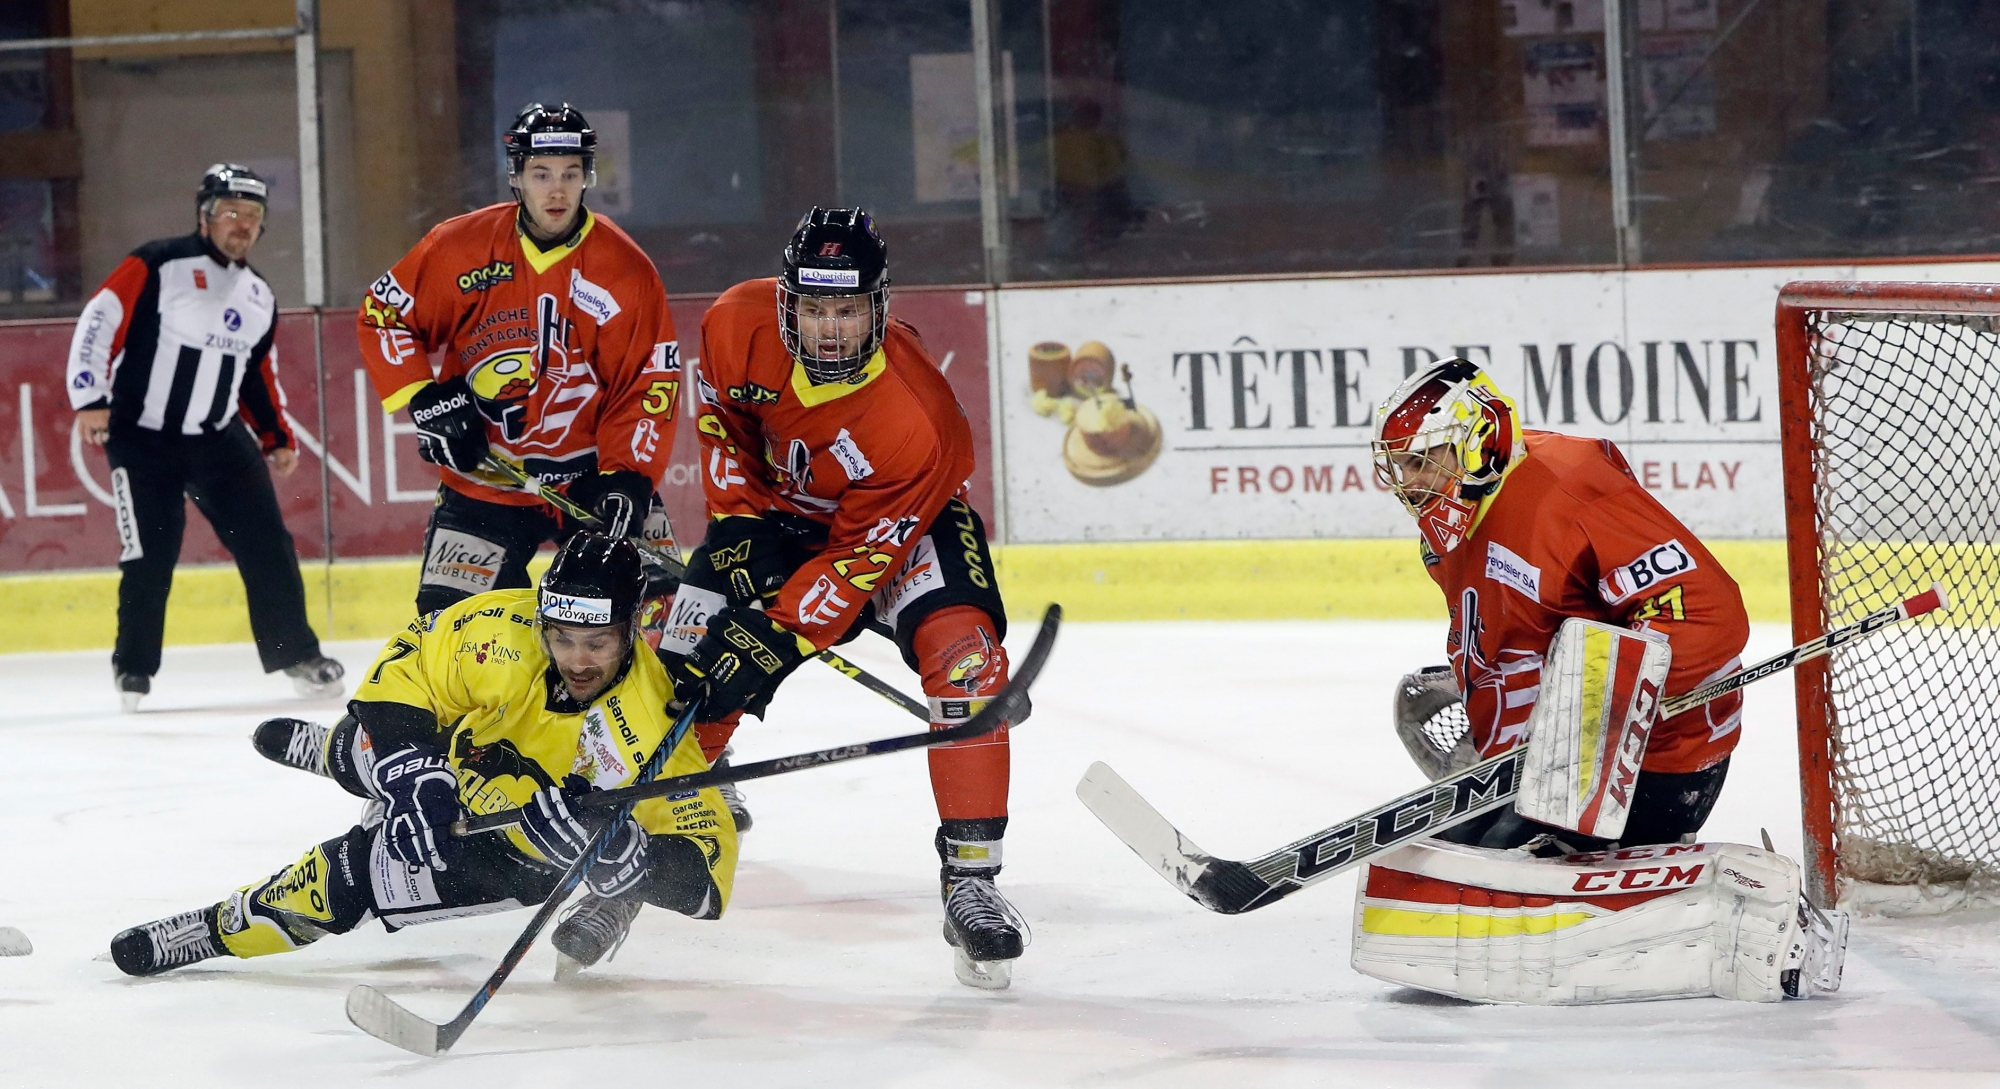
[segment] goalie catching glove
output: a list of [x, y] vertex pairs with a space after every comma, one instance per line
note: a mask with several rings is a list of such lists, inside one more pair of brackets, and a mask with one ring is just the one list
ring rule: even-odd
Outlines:
[[707, 632], [685, 658], [671, 654], [660, 655], [674, 683], [677, 703], [704, 694], [703, 721], [717, 721], [741, 710], [761, 717], [778, 683], [817, 649], [758, 610], [733, 605], [710, 616]]
[[1429, 666], [1405, 675], [1397, 684], [1393, 705], [1393, 719], [1398, 737], [1423, 774], [1433, 782], [1470, 766], [1478, 760], [1456, 680], [1450, 666]]
[[[589, 848], [597, 830], [571, 804], [571, 799], [589, 792], [592, 787], [579, 776], [569, 776], [564, 786], [551, 786], [537, 792], [523, 809], [519, 831], [548, 860], [564, 867], [573, 865]], [[649, 835], [638, 821], [628, 816], [621, 820], [605, 847], [586, 872], [584, 881], [599, 897], [616, 897], [632, 890], [647, 876]]]

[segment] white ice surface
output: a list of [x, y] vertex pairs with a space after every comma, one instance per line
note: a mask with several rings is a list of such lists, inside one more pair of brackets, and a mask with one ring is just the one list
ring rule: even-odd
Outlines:
[[[956, 984], [938, 928], [932, 805], [922, 756], [902, 754], [746, 785], [755, 817], [728, 917], [702, 924], [648, 908], [619, 957], [570, 985], [552, 983], [553, 952], [539, 947], [447, 1059], [419, 1060], [359, 1033], [341, 1014], [347, 989], [369, 982], [435, 1020], [452, 1016], [528, 918], [521, 912], [385, 933], [377, 926], [261, 961], [214, 961], [149, 980], [128, 980], [98, 957], [119, 928], [213, 901], [348, 827], [360, 807], [334, 785], [265, 763], [246, 742], [253, 723], [275, 714], [335, 715], [336, 703], [302, 704], [242, 646], [172, 650], [140, 715], [119, 716], [104, 653], [0, 657], [0, 921], [32, 936], [34, 955], [0, 961], [0, 1086], [593, 1085], [793, 1086], [1178, 1085], [1385, 1086], [2000, 1085], [2000, 913], [1925, 922], [1858, 921], [1843, 992], [1832, 1000], [1756, 1005], [1707, 1000], [1577, 1009], [1482, 1008], [1388, 987], [1347, 968], [1354, 878], [1347, 875], [1248, 916], [1213, 916], [1181, 897], [1099, 827], [1071, 791], [1089, 761], [1107, 760], [1207, 850], [1237, 858], [1265, 851], [1418, 783], [1387, 724], [1390, 684], [1406, 669], [1438, 659], [1442, 634], [1433, 623], [1071, 624], [1035, 696], [1036, 715], [1014, 735], [1013, 815], [1003, 885], [1035, 929], [1008, 992], [978, 992]], [[1762, 826], [1790, 853], [1799, 843], [1790, 683], [1778, 679], [1751, 691], [1745, 739], [1705, 838], [1755, 843]], [[808, 666], [789, 683], [768, 723], [739, 734], [743, 760], [909, 731], [915, 723], [829, 670]], [[894, 653], [870, 636], [852, 648], [856, 659], [914, 691]], [[1751, 653], [1780, 650], [1784, 630], [1760, 627]], [[374, 648], [350, 643], [336, 651], [358, 674]]]

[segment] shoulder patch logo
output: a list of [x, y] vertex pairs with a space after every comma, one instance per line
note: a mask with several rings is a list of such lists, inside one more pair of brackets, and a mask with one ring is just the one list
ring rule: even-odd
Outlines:
[[1646, 550], [1636, 559], [1611, 571], [1598, 585], [1600, 596], [1607, 605], [1617, 605], [1666, 580], [1697, 568], [1696, 561], [1680, 541], [1674, 539]]
[[200, 290], [206, 290], [208, 286], [205, 270], [199, 269], [195, 269], [192, 273], [195, 287]]
[[392, 272], [386, 272], [370, 286], [369, 296], [381, 304], [401, 314], [409, 312], [414, 306], [414, 297], [404, 289]]
[[847, 429], [842, 428], [830, 448], [849, 480], [857, 482], [873, 474], [874, 469]]
[[1532, 600], [1540, 602], [1539, 590], [1541, 573], [1538, 567], [1528, 563], [1521, 557], [1497, 542], [1489, 542], [1485, 568], [1485, 575], [1488, 579], [1515, 590]]
[[483, 292], [500, 283], [513, 281], [514, 277], [514, 265], [509, 262], [496, 260], [487, 266], [467, 271], [457, 277], [457, 284], [462, 294], [469, 294], [475, 292]]
[[581, 309], [592, 316], [600, 326], [607, 324], [619, 314], [622, 309], [610, 291], [584, 278], [579, 270], [572, 269], [569, 298]]

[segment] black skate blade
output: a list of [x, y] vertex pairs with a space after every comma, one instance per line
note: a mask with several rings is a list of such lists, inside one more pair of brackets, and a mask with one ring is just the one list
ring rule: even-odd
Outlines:
[[346, 1001], [346, 1013], [351, 1023], [375, 1038], [424, 1057], [439, 1057], [456, 1041], [443, 1039], [441, 1027], [410, 1012], [374, 988], [358, 984], [350, 992]]
[[30, 955], [33, 950], [32, 944], [26, 935], [17, 928], [0, 926], [0, 956], [13, 957]]

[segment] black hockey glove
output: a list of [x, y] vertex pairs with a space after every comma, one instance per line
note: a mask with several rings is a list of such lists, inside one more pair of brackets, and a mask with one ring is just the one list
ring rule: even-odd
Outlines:
[[739, 710], [761, 717], [778, 683], [812, 652], [802, 647], [796, 636], [760, 611], [741, 606], [730, 606], [710, 616], [706, 633], [687, 656], [660, 655], [675, 685], [675, 702], [684, 703], [698, 695], [706, 696], [701, 715], [703, 721], [717, 721]]
[[694, 585], [724, 593], [730, 605], [771, 604], [790, 575], [784, 556], [783, 530], [767, 518], [733, 515], [712, 522], [697, 557], [690, 562], [687, 579]]
[[484, 419], [476, 407], [471, 390], [462, 378], [454, 378], [441, 383], [434, 383], [419, 390], [408, 403], [409, 415], [416, 426], [420, 457], [431, 463], [468, 473], [476, 470], [489, 451]]
[[605, 525], [598, 531], [615, 537], [637, 535], [642, 529], [654, 495], [654, 483], [642, 474], [631, 470], [615, 470], [588, 474], [570, 483], [565, 490], [568, 498], [598, 516]]
[[448, 828], [460, 815], [456, 776], [444, 756], [436, 748], [412, 743], [377, 761], [371, 773], [374, 789], [387, 805], [383, 835], [385, 851], [403, 864], [445, 871], [459, 859], [460, 845]]
[[[574, 864], [586, 851], [600, 823], [581, 814], [581, 807], [573, 807], [571, 800], [589, 792], [592, 788], [578, 776], [569, 776], [562, 787], [552, 786], [537, 792], [524, 807], [520, 829], [524, 837], [549, 861], [565, 867]], [[585, 873], [584, 882], [601, 897], [613, 897], [629, 891], [647, 876], [649, 835], [635, 819], [626, 816], [615, 831], [605, 849]]]

